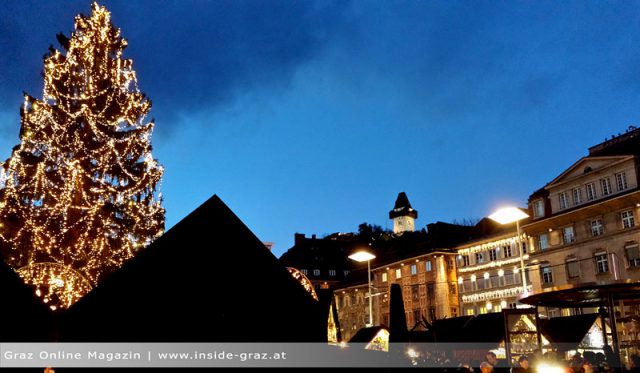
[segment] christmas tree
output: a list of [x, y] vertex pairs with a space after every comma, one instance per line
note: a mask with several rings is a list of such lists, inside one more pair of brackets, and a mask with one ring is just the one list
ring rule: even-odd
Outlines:
[[69, 306], [141, 249], [164, 232], [164, 211], [157, 188], [164, 170], [151, 155], [150, 138], [154, 124], [145, 120], [152, 104], [138, 89], [136, 75], [131, 60], [121, 58], [127, 42], [111, 23], [109, 10], [93, 2], [91, 16], [78, 15], [75, 19], [75, 29], [70, 38], [58, 33], [58, 40], [67, 53], [62, 53], [52, 47], [44, 59], [44, 91], [42, 100], [26, 95], [21, 112], [20, 144], [15, 147], [0, 171], [0, 249], [2, 256], [52, 309]]

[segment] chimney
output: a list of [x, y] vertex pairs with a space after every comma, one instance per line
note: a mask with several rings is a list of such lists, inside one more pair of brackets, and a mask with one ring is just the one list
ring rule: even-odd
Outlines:
[[304, 233], [295, 233], [294, 236], [294, 244], [297, 245], [302, 243], [305, 239], [306, 238]]

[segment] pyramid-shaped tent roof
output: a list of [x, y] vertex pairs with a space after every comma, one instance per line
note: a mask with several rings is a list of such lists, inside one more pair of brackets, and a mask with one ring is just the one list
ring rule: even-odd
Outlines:
[[217, 196], [213, 196], [148, 247], [142, 251], [66, 312], [63, 316], [63, 341], [99, 341], [226, 342], [327, 341], [326, 318], [318, 304], [287, 271], [261, 242]]

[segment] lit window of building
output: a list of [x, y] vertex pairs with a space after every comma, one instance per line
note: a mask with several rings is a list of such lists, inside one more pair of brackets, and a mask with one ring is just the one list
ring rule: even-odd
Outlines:
[[330, 270], [329, 271], [329, 276], [336, 276], [336, 270], [332, 269]]
[[573, 196], [573, 200], [574, 206], [582, 203], [582, 197], [581, 188], [574, 188], [572, 191]]
[[417, 266], [416, 264], [412, 264], [411, 267], [411, 275], [417, 275]]
[[544, 215], [544, 200], [540, 199], [533, 202], [533, 213], [535, 218], [543, 217]]
[[629, 241], [625, 246], [625, 254], [630, 268], [631, 267], [640, 267], [640, 249], [638, 243], [634, 241]]
[[625, 211], [621, 213], [622, 223], [624, 229], [630, 228], [635, 226], [634, 215], [632, 210], [628, 210], [630, 211]]
[[388, 281], [388, 277], [386, 272], [384, 273], [382, 273], [381, 280], [382, 278], [382, 282], [386, 282]]
[[489, 260], [491, 261], [495, 261], [497, 258], [497, 251], [496, 249], [492, 249], [488, 251], [489, 255]]
[[546, 284], [549, 284], [553, 283], [553, 279], [552, 268], [548, 265], [544, 265], [546, 266], [541, 267], [541, 272], [542, 282]]
[[320, 270], [318, 269], [314, 269], [313, 271], [313, 275], [315, 276], [319, 276], [320, 274]]
[[432, 271], [432, 264], [430, 260], [427, 260], [425, 263], [425, 268], [427, 272]]
[[585, 186], [586, 188], [587, 200], [591, 201], [592, 200], [596, 199], [597, 195], [596, 196], [595, 184], [593, 183], [589, 183]]
[[602, 219], [597, 219], [591, 220], [591, 232], [592, 236], [599, 236], [603, 234], [604, 234], [604, 227]]
[[547, 233], [543, 233], [538, 236], [538, 241], [540, 250], [543, 250], [549, 248], [549, 238]]
[[402, 270], [399, 268], [395, 270], [395, 275], [396, 279], [400, 279], [402, 275]]
[[599, 273], [609, 273], [608, 256], [606, 252], [598, 252], [595, 254], [596, 268], [596, 272]]
[[611, 186], [610, 179], [608, 178], [604, 178], [600, 180], [601, 188], [602, 195], [605, 196], [611, 194], [612, 191]]
[[476, 253], [475, 254], [476, 264], [480, 264], [484, 262], [484, 253], [480, 252]]
[[568, 199], [567, 194], [566, 192], [562, 192], [558, 194], [559, 198], [559, 209], [566, 209], [568, 206]]
[[626, 174], [623, 172], [615, 175], [616, 177], [616, 182], [618, 190], [619, 191], [621, 191], [627, 189], [628, 185], [627, 184]]
[[565, 244], [573, 243], [575, 241], [575, 237], [573, 225], [568, 227], [564, 227], [562, 230], [563, 234], [563, 240]]
[[512, 257], [512, 249], [511, 245], [507, 245], [503, 247], [503, 251], [504, 255], [505, 258], [509, 258]]

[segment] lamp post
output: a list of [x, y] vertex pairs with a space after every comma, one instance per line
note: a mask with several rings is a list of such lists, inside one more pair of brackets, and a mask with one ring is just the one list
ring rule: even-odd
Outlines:
[[367, 261], [368, 284], [369, 306], [369, 322], [367, 326], [369, 327], [373, 326], [372, 301], [372, 287], [371, 278], [370, 261], [376, 257], [376, 256], [367, 251], [361, 250], [348, 256], [349, 259], [359, 262]]
[[520, 271], [521, 271], [523, 289], [522, 293], [526, 293], [527, 287], [523, 253], [521, 241], [521, 234], [519, 225], [519, 221], [530, 216], [524, 212], [520, 209], [516, 207], [505, 207], [496, 211], [488, 217], [501, 224], [507, 224], [515, 222], [517, 231], [517, 240], [519, 248], [520, 265], [521, 265]]

